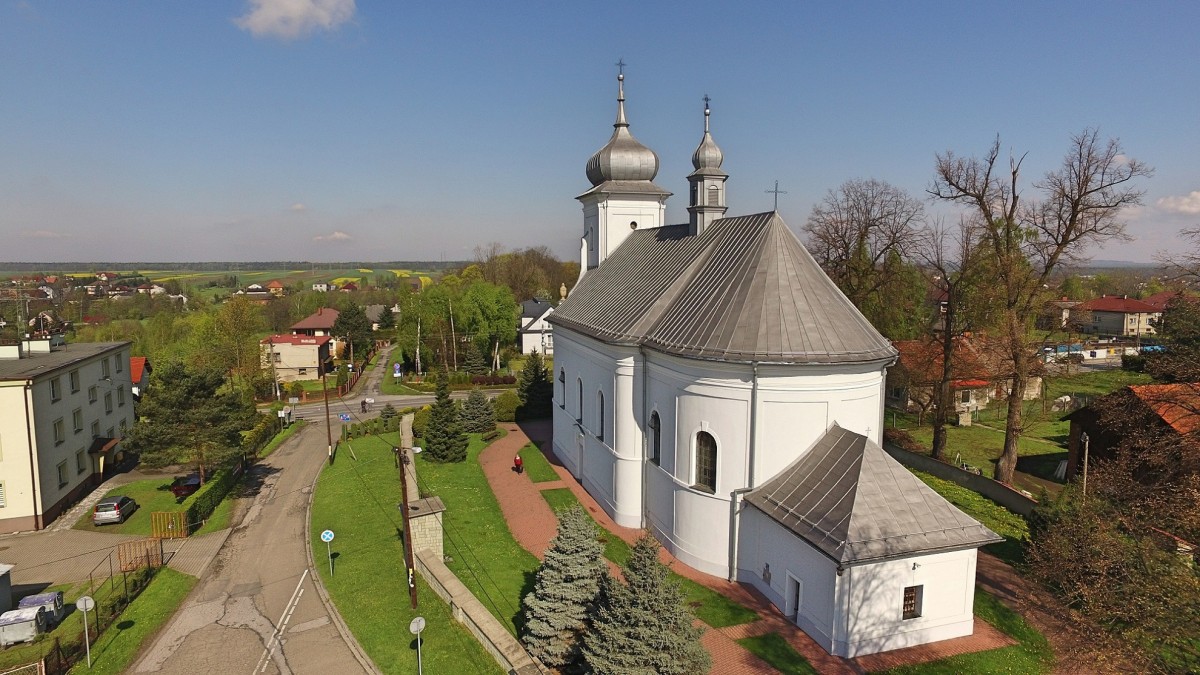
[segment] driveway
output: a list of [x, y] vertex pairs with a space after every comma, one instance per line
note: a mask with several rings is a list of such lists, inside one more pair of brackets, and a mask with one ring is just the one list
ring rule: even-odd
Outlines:
[[132, 672], [194, 673], [199, 672], [278, 673], [359, 673], [368, 670], [338, 629], [339, 619], [329, 613], [321, 600], [308, 567], [306, 549], [306, 514], [312, 483], [326, 460], [326, 433], [322, 424], [310, 424], [253, 469], [245, 489], [253, 499], [241, 523], [235, 528], [193, 592], [152, 643], [147, 646]]

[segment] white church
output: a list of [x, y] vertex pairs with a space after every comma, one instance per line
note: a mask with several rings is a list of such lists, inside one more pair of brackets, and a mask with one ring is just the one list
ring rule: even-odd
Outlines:
[[631, 135], [625, 112], [624, 76], [619, 74], [617, 115], [611, 140], [586, 163], [591, 188], [578, 197], [584, 212], [580, 282], [549, 318], [555, 334], [553, 440], [555, 454], [619, 525], [649, 529], [677, 559], [703, 572], [752, 584], [831, 654], [852, 657], [971, 634], [977, 548], [1002, 539], [945, 501], [881, 449], [885, 372], [897, 354], [823, 272], [776, 211], [727, 218], [723, 155], [710, 134], [707, 104], [702, 139], [691, 160], [689, 222], [668, 226], [664, 208], [671, 193], [655, 184], [659, 157]]

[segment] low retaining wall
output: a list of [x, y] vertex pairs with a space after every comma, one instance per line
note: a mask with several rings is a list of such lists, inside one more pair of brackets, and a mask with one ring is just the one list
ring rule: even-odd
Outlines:
[[417, 570], [437, 594], [449, 604], [453, 617], [467, 628], [504, 669], [518, 675], [534, 675], [547, 672], [532, 659], [517, 640], [506, 630], [445, 565], [437, 554], [426, 548], [415, 553]]
[[909, 452], [889, 443], [884, 445], [884, 450], [901, 464], [955, 483], [978, 493], [996, 502], [1013, 512], [1027, 517], [1037, 504], [1036, 500], [1027, 497], [1008, 486], [992, 479], [966, 471], [928, 456]]

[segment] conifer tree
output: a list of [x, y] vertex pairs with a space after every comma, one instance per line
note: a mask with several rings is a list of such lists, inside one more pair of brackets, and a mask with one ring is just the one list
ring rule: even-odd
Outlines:
[[535, 589], [523, 598], [525, 624], [521, 638], [527, 649], [547, 666], [571, 670], [580, 663], [579, 637], [596, 596], [605, 565], [601, 557], [602, 551], [594, 522], [579, 505], [557, 513], [559, 520], [557, 535], [551, 542], [536, 573]]
[[693, 626], [695, 618], [685, 605], [682, 592], [677, 583], [668, 579], [668, 570], [658, 560], [658, 542], [646, 534], [634, 545], [630, 558], [622, 568], [626, 583], [622, 583], [606, 573], [601, 582], [599, 595], [589, 628], [583, 637], [582, 655], [591, 672], [600, 675], [660, 674], [669, 675], [707, 672], [712, 661], [699, 640], [703, 630]]
[[468, 440], [461, 427], [457, 405], [450, 399], [449, 378], [448, 372], [443, 370], [437, 380], [436, 400], [431, 409], [430, 418], [424, 434], [425, 450], [429, 459], [437, 463], [460, 462], [466, 460]]
[[468, 433], [487, 433], [495, 430], [496, 416], [492, 403], [480, 389], [472, 389], [460, 412], [460, 421], [464, 431]]
[[473, 344], [466, 345], [463, 369], [473, 375], [486, 375], [490, 372], [484, 357], [477, 345]]
[[539, 352], [535, 351], [526, 357], [518, 385], [518, 394], [521, 400], [521, 405], [518, 411], [518, 419], [539, 419], [549, 417], [551, 413], [553, 390], [543, 357]]

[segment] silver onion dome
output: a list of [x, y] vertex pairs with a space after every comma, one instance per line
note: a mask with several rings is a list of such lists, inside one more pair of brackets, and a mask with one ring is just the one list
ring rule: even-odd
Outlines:
[[710, 112], [708, 105], [709, 99], [705, 95], [704, 124], [704, 134], [701, 142], [692, 157], [693, 166], [698, 171], [709, 169], [718, 169], [723, 161], [723, 154], [712, 137], [709, 130]]
[[613, 133], [607, 144], [594, 154], [587, 163], [586, 176], [593, 186], [598, 186], [608, 181], [653, 181], [660, 165], [658, 155], [636, 140], [630, 132], [624, 109], [623, 74], [619, 74], [618, 111]]

